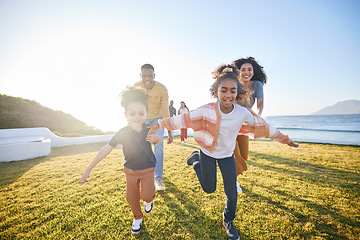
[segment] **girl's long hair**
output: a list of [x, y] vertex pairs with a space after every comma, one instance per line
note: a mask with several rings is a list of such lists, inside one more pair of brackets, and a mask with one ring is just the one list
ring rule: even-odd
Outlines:
[[[190, 112], [189, 108], [187, 107], [184, 101], [181, 101], [181, 103], [183, 103], [185, 108], [189, 111], [187, 112]], [[181, 105], [178, 111], [178, 116], [180, 113]]]

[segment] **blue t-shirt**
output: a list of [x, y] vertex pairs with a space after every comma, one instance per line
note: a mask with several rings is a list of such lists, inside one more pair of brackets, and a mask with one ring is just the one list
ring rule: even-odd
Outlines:
[[151, 145], [146, 139], [149, 129], [143, 123], [143, 128], [139, 133], [128, 126], [121, 129], [114, 135], [108, 143], [110, 146], [115, 147], [119, 144], [123, 145], [122, 146], [123, 152], [125, 160], [124, 166], [130, 169], [135, 170], [140, 170], [155, 167], [156, 163], [156, 159], [152, 150]]
[[255, 99], [260, 99], [264, 97], [263, 90], [263, 84], [261, 81], [253, 80], [253, 82], [251, 88], [250, 97], [250, 101], [246, 103], [242, 104], [240, 104], [244, 107], [249, 108], [251, 109], [253, 106], [255, 102]]

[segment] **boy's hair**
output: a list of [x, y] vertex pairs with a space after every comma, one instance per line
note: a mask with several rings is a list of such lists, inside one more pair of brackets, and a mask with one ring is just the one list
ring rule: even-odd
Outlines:
[[144, 64], [143, 66], [142, 64], [141, 70], [146, 69], [152, 69], [154, 72], [154, 67], [150, 64]]
[[121, 101], [121, 106], [127, 111], [128, 106], [130, 103], [137, 102], [144, 104], [147, 112], [148, 108], [148, 103], [147, 103], [149, 96], [142, 88], [134, 87], [127, 86], [125, 90], [120, 93]]
[[234, 80], [237, 84], [237, 93], [236, 100], [240, 101], [242, 99], [247, 97], [247, 93], [243, 88], [242, 84], [239, 81], [239, 72], [236, 66], [235, 66], [231, 64], [228, 65], [222, 64], [212, 72], [213, 78], [214, 79], [216, 79], [214, 83], [212, 85], [210, 89], [210, 90], [212, 97], [216, 98], [215, 92], [217, 91], [222, 80], [229, 78]]
[[252, 65], [254, 73], [253, 77], [251, 79], [252, 81], [256, 80], [260, 81], [264, 84], [266, 83], [267, 79], [267, 77], [265, 71], [264, 71], [262, 66], [253, 58], [255, 57], [246, 57], [248, 58], [243, 58], [233, 61], [232, 65], [233, 63], [240, 71], [241, 66], [246, 63], [250, 63]]

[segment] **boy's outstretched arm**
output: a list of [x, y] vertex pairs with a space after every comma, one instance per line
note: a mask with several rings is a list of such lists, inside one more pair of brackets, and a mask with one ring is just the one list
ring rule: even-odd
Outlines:
[[113, 147], [108, 144], [107, 144], [100, 150], [93, 160], [86, 169], [81, 178], [80, 179], [80, 184], [84, 183], [87, 179], [90, 174], [91, 170], [104, 158], [113, 150]]

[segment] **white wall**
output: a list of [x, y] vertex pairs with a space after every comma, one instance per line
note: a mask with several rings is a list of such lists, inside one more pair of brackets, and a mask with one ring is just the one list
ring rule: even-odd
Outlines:
[[42, 136], [46, 139], [51, 139], [51, 147], [59, 147], [73, 145], [90, 143], [99, 142], [106, 142], [110, 140], [113, 135], [112, 134], [108, 135], [102, 135], [82, 137], [72, 137], [70, 138], [60, 137], [51, 132], [48, 128], [19, 128], [15, 129], [6, 129], [0, 130], [0, 138], [10, 138], [34, 136]]
[[0, 130], [0, 162], [9, 161], [13, 161], [22, 160], [49, 155], [51, 151], [51, 147], [60, 147], [65, 146], [82, 144], [100, 142], [108, 142], [113, 135], [105, 135], [82, 137], [78, 137], [68, 138], [60, 137], [54, 134], [47, 128], [19, 128], [17, 129], [4, 129]]

